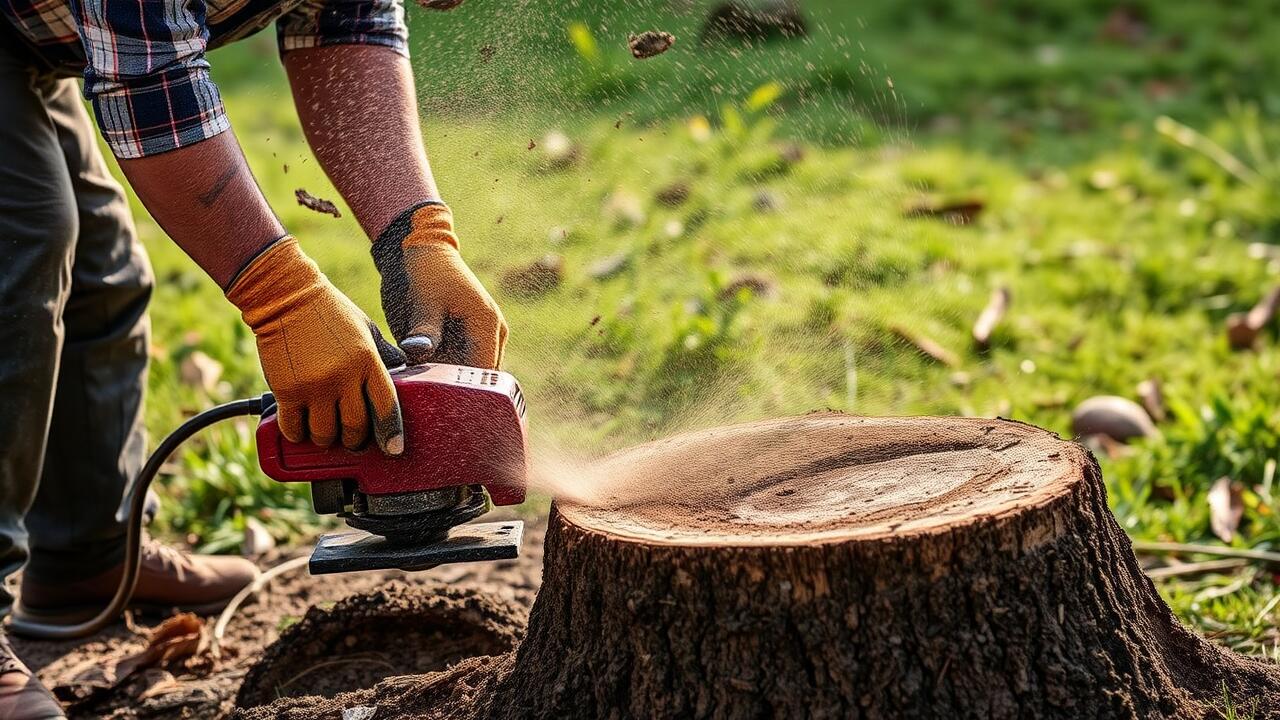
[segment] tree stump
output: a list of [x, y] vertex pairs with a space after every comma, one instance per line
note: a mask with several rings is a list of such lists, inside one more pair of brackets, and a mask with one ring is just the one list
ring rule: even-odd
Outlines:
[[1280, 717], [1280, 668], [1209, 644], [1179, 624], [1136, 562], [1129, 541], [1110, 513], [1098, 465], [1084, 449], [1031, 426], [998, 420], [943, 418], [855, 418], [831, 413], [695, 432], [628, 450], [601, 463], [602, 497], [590, 506], [562, 504], [554, 508], [546, 540], [543, 584], [530, 616], [527, 636], [514, 654], [474, 662], [425, 679], [415, 701], [399, 690], [394, 702], [430, 718], [1215, 718], [1224, 690], [1243, 708], [1257, 702], [1258, 717]]

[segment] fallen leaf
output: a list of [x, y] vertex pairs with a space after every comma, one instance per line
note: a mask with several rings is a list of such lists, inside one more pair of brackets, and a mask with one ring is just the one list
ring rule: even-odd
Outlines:
[[1011, 292], [1008, 287], [1002, 286], [993, 291], [988, 303], [975, 322], [972, 332], [973, 337], [978, 346], [984, 349], [988, 347], [992, 333], [1006, 313], [1011, 301]]
[[1213, 533], [1224, 542], [1231, 542], [1242, 518], [1243, 510], [1242, 488], [1239, 483], [1233, 482], [1231, 478], [1224, 476], [1217, 480], [1208, 493], [1208, 501], [1210, 509], [1210, 523]]
[[778, 291], [777, 283], [771, 278], [757, 273], [742, 273], [731, 279], [718, 293], [718, 299], [727, 300], [737, 297], [740, 292], [745, 291], [756, 297], [769, 299], [776, 296]]
[[1150, 378], [1139, 383], [1136, 390], [1143, 407], [1154, 422], [1163, 422], [1167, 415], [1160, 381], [1154, 378]]
[[549, 254], [526, 266], [512, 269], [503, 275], [501, 282], [502, 289], [512, 295], [523, 297], [535, 297], [546, 293], [558, 286], [562, 280], [563, 270], [563, 258], [558, 255]]
[[203, 389], [207, 392], [212, 392], [217, 385], [223, 371], [223, 365], [200, 350], [196, 350], [186, 355], [180, 364], [179, 369], [180, 380], [186, 385]]
[[974, 199], [945, 202], [927, 198], [909, 205], [904, 211], [904, 217], [909, 218], [930, 218], [939, 219], [957, 225], [968, 225], [973, 223], [981, 212], [985, 209], [985, 201]]
[[83, 670], [73, 675], [69, 681], [54, 687], [53, 692], [61, 700], [75, 704], [85, 703], [119, 686], [137, 673], [150, 668], [166, 668], [191, 660], [208, 649], [204, 622], [193, 613], [182, 613], [169, 618], [150, 631], [145, 646], [139, 650], [118, 654], [114, 657], [97, 658]]
[[587, 269], [588, 276], [594, 280], [601, 281], [615, 276], [627, 268], [630, 263], [630, 256], [626, 253], [619, 253], [601, 258], [591, 263]]
[[315, 197], [304, 189], [299, 188], [295, 190], [295, 196], [299, 205], [320, 213], [329, 214], [336, 218], [340, 218], [341, 214], [335, 204], [331, 201]]
[[900, 325], [892, 325], [888, 327], [891, 333], [915, 347], [920, 352], [930, 358], [948, 367], [954, 368], [959, 366], [960, 362], [957, 356], [929, 337], [914, 333]]
[[673, 207], [678, 206], [685, 202], [690, 195], [691, 189], [688, 183], [684, 181], [677, 181], [657, 191], [655, 198], [658, 202], [666, 206]]

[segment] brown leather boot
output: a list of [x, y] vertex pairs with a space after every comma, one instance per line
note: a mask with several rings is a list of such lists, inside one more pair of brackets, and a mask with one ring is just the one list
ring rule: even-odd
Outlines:
[[[143, 542], [139, 578], [130, 606], [144, 611], [167, 612], [175, 610], [206, 614], [218, 613], [232, 597], [256, 578], [259, 571], [252, 562], [238, 557], [189, 554], [149, 539]], [[24, 575], [18, 600], [13, 609], [14, 617], [53, 624], [72, 624], [89, 619], [99, 612], [113, 597], [122, 574], [122, 567], [117, 567], [91, 578], [58, 584], [45, 583]]]
[[0, 720], [57, 720], [65, 718], [61, 706], [34, 676], [28, 668], [17, 658], [4, 635], [0, 632]]

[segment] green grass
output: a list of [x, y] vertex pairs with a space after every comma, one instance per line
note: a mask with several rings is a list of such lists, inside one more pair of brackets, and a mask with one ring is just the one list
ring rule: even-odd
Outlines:
[[[501, 301], [512, 328], [507, 365], [525, 384], [537, 444], [588, 451], [609, 448], [692, 426], [829, 407], [859, 413], [1002, 414], [1069, 434], [1070, 407], [1095, 393], [1132, 395], [1138, 381], [1159, 378], [1173, 410], [1162, 435], [1126, 457], [1102, 458], [1114, 512], [1128, 532], [1141, 539], [1212, 543], [1206, 493], [1222, 475], [1243, 483], [1245, 512], [1234, 546], [1274, 548], [1280, 538], [1273, 483], [1280, 452], [1280, 345], [1273, 325], [1254, 352], [1231, 352], [1221, 331], [1227, 314], [1249, 308], [1280, 276], [1280, 208], [1271, 156], [1280, 156], [1280, 99], [1267, 81], [1280, 67], [1280, 46], [1263, 41], [1277, 19], [1259, 7], [1144, 5], [1147, 31], [1133, 44], [1104, 39], [1102, 3], [1018, 3], [1003, 13], [960, 3], [807, 3], [815, 20], [810, 40], [742, 47], [696, 43], [697, 15], [608, 3], [545, 3], [499, 19], [496, 4], [474, 3], [445, 16], [411, 11], [427, 140], [437, 174], [457, 216], [465, 256]], [[294, 187], [338, 200], [305, 148], [269, 38], [213, 54], [235, 127], [269, 200], [337, 285], [378, 318], [378, 284], [363, 237], [347, 212], [338, 220], [296, 207]], [[139, 225], [159, 275], [148, 426], [157, 436], [210, 402], [263, 391], [251, 338], [215, 288], [145, 219]], [[235, 547], [243, 513], [265, 514], [285, 540], [307, 532], [306, 498], [257, 474], [245, 426], [214, 429], [178, 459], [166, 484], [162, 528], [218, 550]], [[1161, 583], [1162, 592], [1185, 621], [1243, 652], [1277, 657], [1276, 575], [1258, 569]], [[518, 298], [501, 291], [500, 276], [549, 252], [564, 256], [564, 282], [544, 297]], [[921, 198], [982, 200], [986, 208], [969, 227], [904, 217], [903, 208]], [[986, 352], [972, 347], [968, 330], [993, 288], [1009, 285], [1014, 306]], [[197, 349], [225, 364], [225, 384], [210, 396], [176, 381], [180, 358]], [[624, 55], [627, 30], [669, 28], [681, 39], [668, 55], [638, 64]], [[555, 128], [567, 132], [581, 150], [576, 165], [553, 169], [528, 142]], [[887, 332], [892, 324], [932, 338], [959, 356], [960, 368], [942, 368]], [[678, 180], [690, 186], [689, 200], [674, 208], [655, 201], [654, 193]], [[593, 261], [625, 254], [625, 269], [602, 281], [588, 276]], [[575, 51], [566, 28], [584, 22], [599, 52]], [[771, 292], [725, 291], [744, 276], [762, 280]], [[1239, 158], [1247, 173], [1205, 151], [1207, 139]], [[806, 148], [799, 163], [784, 158], [789, 141]], [[1158, 119], [1166, 112], [1203, 137]], [[487, 63], [478, 50], [487, 43], [498, 49]], [[756, 209], [763, 191], [777, 210]]]

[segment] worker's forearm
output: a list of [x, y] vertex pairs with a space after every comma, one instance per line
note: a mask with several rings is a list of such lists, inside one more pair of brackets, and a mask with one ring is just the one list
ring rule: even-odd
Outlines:
[[289, 51], [284, 61], [304, 132], [320, 163], [368, 235], [375, 239], [404, 209], [428, 199], [439, 199], [421, 137], [412, 72], [408, 59], [386, 47], [370, 45], [342, 45]]
[[244, 158], [234, 134], [228, 131], [207, 140], [169, 152], [141, 158], [120, 160], [120, 165], [130, 184], [151, 214], [170, 237], [224, 289], [235, 275], [262, 247], [286, 233], [263, 196]]

